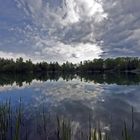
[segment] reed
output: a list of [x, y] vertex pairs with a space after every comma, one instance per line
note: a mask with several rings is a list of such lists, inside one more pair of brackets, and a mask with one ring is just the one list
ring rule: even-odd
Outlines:
[[[89, 119], [89, 125], [88, 132], [85, 132], [81, 129], [79, 129], [80, 133], [79, 134], [79, 138], [76, 137], [74, 131], [73, 126], [73, 122], [63, 117], [57, 116], [55, 119], [54, 115], [51, 119], [50, 114], [45, 113], [45, 109], [44, 106], [41, 115], [35, 117], [37, 124], [40, 127], [38, 128], [39, 132], [38, 139], [49, 140], [53, 140], [51, 139], [58, 140], [78, 140], [76, 139], [85, 140], [114, 140], [111, 137], [110, 133], [104, 132], [103, 131], [101, 127], [95, 128], [92, 127], [92, 122], [90, 116]], [[0, 104], [0, 140], [30, 140], [30, 136], [29, 138], [30, 133], [37, 135], [31, 131], [28, 125], [24, 124], [25, 117], [22, 104], [20, 99], [20, 103], [18, 109], [13, 110], [11, 106], [11, 102], [10, 100]], [[135, 123], [134, 118], [134, 109], [132, 106], [131, 110], [132, 114], [131, 119], [132, 117], [131, 126], [131, 132], [128, 128], [128, 124], [127, 126], [126, 121], [124, 121], [122, 126], [123, 126], [122, 130], [121, 139], [119, 140], [134, 140]], [[53, 123], [53, 130], [51, 130], [49, 123]]]
[[57, 139], [60, 140], [71, 140], [72, 135], [72, 131], [71, 122], [68, 120], [58, 117], [57, 118]]

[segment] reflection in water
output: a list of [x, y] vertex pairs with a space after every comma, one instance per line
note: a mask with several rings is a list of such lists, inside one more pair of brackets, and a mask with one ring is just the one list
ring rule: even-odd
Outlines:
[[15, 83], [19, 86], [23, 86], [24, 83], [28, 83], [28, 84], [32, 83], [33, 80], [42, 81], [48, 81], [46, 80], [53, 81], [57, 81], [60, 79], [62, 79], [66, 81], [69, 81], [77, 78], [81, 80], [81, 81], [85, 81], [87, 82], [92, 81], [95, 83], [103, 84], [105, 83], [109, 84], [126, 85], [135, 85], [140, 83], [140, 76], [139, 74], [131, 73], [80, 73], [76, 74], [66, 73], [40, 73], [32, 74], [34, 73], [20, 74], [12, 74], [8, 73], [10, 74], [0, 74], [0, 86], [8, 85], [12, 85]]
[[[135, 74], [118, 74], [118, 75], [106, 73], [107, 74], [79, 74], [75, 75], [71, 74], [63, 74], [53, 73], [49, 74], [41, 74], [35, 75], [31, 74], [23, 75], [0, 75], [0, 85], [3, 86], [3, 90], [0, 90], [0, 103], [10, 98], [13, 106], [17, 105], [21, 96], [22, 101], [25, 106], [25, 111], [27, 115], [27, 119], [29, 122], [34, 118], [29, 116], [34, 112], [39, 112], [44, 105], [47, 112], [54, 116], [58, 115], [60, 116], [62, 115], [76, 123], [75, 127], [80, 125], [83, 129], [88, 127], [89, 123], [89, 114], [91, 115], [92, 127], [99, 125], [105, 130], [113, 134], [113, 140], [119, 140], [124, 119], [131, 129], [131, 108], [133, 105], [135, 114], [134, 118], [135, 124], [135, 140], [139, 140], [140, 134], [140, 93], [139, 95], [140, 88], [139, 84], [140, 80], [140, 76]], [[12, 90], [7, 90], [5, 85], [10, 85], [8, 89]]]

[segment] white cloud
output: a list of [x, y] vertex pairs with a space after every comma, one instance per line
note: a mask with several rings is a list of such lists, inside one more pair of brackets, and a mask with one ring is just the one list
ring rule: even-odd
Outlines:
[[[76, 62], [87, 59], [91, 59], [102, 56], [106, 57], [115, 56], [139, 56], [140, 50], [140, 41], [139, 37], [140, 21], [139, 8], [140, 4], [140, 0], [97, 0], [43, 0], [15, 0], [20, 11], [24, 12], [26, 19], [19, 27], [17, 23], [14, 27], [5, 25], [5, 28], [9, 28], [11, 33], [15, 39], [11, 39], [1, 40], [2, 44], [0, 47], [4, 45], [7, 46], [12, 44], [13, 46], [17, 39], [15, 50], [16, 49], [15, 53], [23, 53], [29, 56], [39, 60], [56, 61], [62, 62], [68, 60]], [[7, 50], [3, 48], [2, 51]], [[4, 43], [8, 41], [8, 44]], [[8, 51], [12, 51], [12, 49]], [[21, 37], [22, 39], [18, 38]]]
[[0, 58], [12, 59], [15, 60], [20, 57], [21, 57], [25, 60], [27, 60], [31, 59], [34, 63], [42, 61], [44, 61], [38, 57], [37, 56], [37, 55], [35, 52], [36, 56], [36, 57], [32, 57], [35, 55], [31, 54], [33, 55], [28, 55], [23, 53], [19, 53], [15, 52], [16, 53], [10, 52], [8, 52], [0, 51]]
[[1, 58], [5, 58], [10, 59], [11, 58], [15, 59], [21, 57], [23, 57], [26, 61], [28, 58], [30, 58], [25, 55], [26, 54], [18, 53], [20, 54], [11, 52], [6, 52], [0, 51], [0, 56]]
[[92, 59], [100, 57], [102, 51], [99, 44], [96, 43], [96, 35], [94, 33], [98, 24], [99, 27], [100, 22], [104, 20], [108, 16], [104, 12], [101, 4], [95, 1], [87, 0], [88, 1], [80, 0], [70, 0], [60, 1], [59, 5], [52, 5], [51, 1], [44, 1], [40, 0], [36, 2], [32, 0], [26, 1], [28, 0], [15, 0], [19, 3], [23, 5], [21, 6], [32, 19], [34, 25], [27, 25], [23, 32], [28, 40], [32, 41], [32, 48], [36, 55], [40, 55], [41, 59], [46, 59], [49, 61], [60, 61], [58, 62], [69, 61], [78, 62], [87, 59]]

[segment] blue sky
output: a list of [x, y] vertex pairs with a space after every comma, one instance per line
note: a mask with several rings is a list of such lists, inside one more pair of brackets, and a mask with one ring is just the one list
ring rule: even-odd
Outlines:
[[64, 62], [66, 61], [77, 62], [85, 60], [91, 60], [95, 58], [104, 57], [131, 56], [139, 56], [140, 52], [140, 1], [138, 0], [80, 0], [6, 0], [2, 1], [2, 0], [0, 2], [0, 56], [7, 58], [16, 58], [21, 56], [25, 59], [31, 59], [35, 62], [40, 61], [55, 61]]

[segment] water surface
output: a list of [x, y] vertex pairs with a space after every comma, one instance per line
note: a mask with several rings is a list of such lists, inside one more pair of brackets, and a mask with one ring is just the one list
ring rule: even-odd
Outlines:
[[135, 139], [138, 140], [140, 136], [140, 76], [135, 74], [117, 74], [119, 75], [111, 74], [89, 74], [85, 75], [81, 74], [78, 76], [75, 74], [60, 74], [55, 73], [51, 74], [27, 75], [0, 75], [0, 103], [10, 99], [12, 103], [13, 107], [18, 106], [20, 98], [21, 98], [25, 108], [27, 116], [30, 117], [33, 112], [39, 112], [43, 106], [46, 112], [54, 116], [56, 115], [63, 116], [73, 121], [76, 129], [78, 125], [83, 128], [88, 127], [89, 121], [89, 115], [91, 118], [92, 126], [100, 125], [102, 129], [112, 133], [114, 139], [119, 139], [121, 132], [122, 126], [124, 119], [131, 129], [131, 120], [132, 115], [131, 110], [133, 105], [134, 109], [135, 135]]

